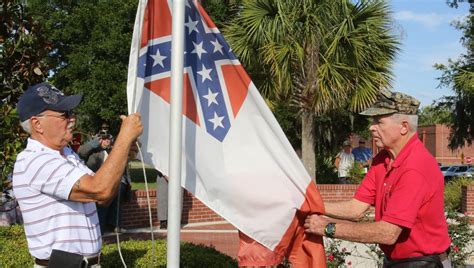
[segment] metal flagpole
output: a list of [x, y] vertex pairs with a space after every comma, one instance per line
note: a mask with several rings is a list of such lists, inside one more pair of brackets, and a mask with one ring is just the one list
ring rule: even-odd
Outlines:
[[171, 93], [170, 102], [171, 106], [170, 123], [170, 164], [169, 168], [170, 172], [169, 181], [168, 224], [167, 249], [167, 268], [179, 268], [180, 252], [180, 228], [182, 200], [181, 177], [182, 133], [182, 105], [183, 81], [184, 37], [184, 24], [185, 4], [184, 0], [173, 0], [172, 11], [172, 42], [171, 65]]

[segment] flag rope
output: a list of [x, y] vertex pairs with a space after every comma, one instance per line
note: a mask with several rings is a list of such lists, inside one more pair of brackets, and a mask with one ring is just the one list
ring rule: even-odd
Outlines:
[[155, 242], [154, 239], [153, 226], [151, 208], [151, 204], [149, 195], [147, 178], [146, 173], [142, 152], [138, 142], [136, 142], [136, 144], [138, 148], [142, 165], [143, 174], [144, 176], [145, 186], [147, 201], [149, 216], [150, 230], [151, 234], [152, 250], [153, 264], [157, 263], [156, 262]]
[[[155, 242], [154, 237], [152, 216], [151, 209], [151, 204], [149, 195], [149, 191], [147, 178], [145, 166], [143, 159], [143, 155], [141, 150], [140, 145], [137, 140], [136, 145], [138, 149], [142, 166], [143, 176], [144, 174], [145, 187], [147, 202], [149, 218], [152, 248], [152, 256], [153, 264], [157, 263], [156, 262], [156, 257]], [[140, 0], [137, 10], [137, 15], [139, 23], [139, 29], [142, 29], [143, 18], [144, 14], [145, 8], [147, 4], [147, 0]], [[133, 82], [134, 91], [133, 91], [131, 104], [128, 108], [129, 115], [136, 112], [137, 108], [135, 104], [135, 97], [137, 89], [137, 83], [136, 78]], [[117, 235], [117, 244], [120, 256], [125, 268], [126, 265], [121, 254], [119, 243], [118, 233]], [[141, 39], [141, 30], [139, 33], [138, 43]], [[136, 62], [138, 62], [139, 54], [137, 52], [136, 58]], [[117, 213], [119, 212], [119, 208], [120, 204], [119, 203]], [[132, 40], [133, 43], [133, 37]]]
[[[143, 156], [138, 142], [136, 142], [136, 145], [139, 151], [141, 164], [142, 164], [142, 169], [144, 177], [147, 202], [149, 217], [150, 231], [151, 235], [152, 251], [152, 255], [153, 263], [156, 263], [156, 255], [154, 235], [152, 218], [151, 205], [149, 194], [149, 191], [147, 178], [145, 166], [143, 160]], [[118, 232], [116, 232], [116, 240], [117, 246], [122, 263], [124, 266], [126, 268], [127, 266], [123, 258], [122, 251], [121, 253], [120, 241]], [[117, 212], [116, 225], [118, 228], [119, 224], [119, 220], [120, 202], [120, 188], [118, 193]]]
[[[121, 261], [124, 267], [125, 268], [127, 268], [127, 266], [124, 260], [121, 250], [120, 244], [119, 233], [117, 228], [121, 228], [119, 226], [120, 208], [120, 200], [121, 192], [120, 188], [119, 188], [117, 200], [117, 205], [116, 224], [116, 231], [115, 229], [116, 235], [116, 241], [119, 254]], [[118, 186], [121, 187], [121, 186], [122, 185]], [[128, 174], [128, 171], [127, 172]]]

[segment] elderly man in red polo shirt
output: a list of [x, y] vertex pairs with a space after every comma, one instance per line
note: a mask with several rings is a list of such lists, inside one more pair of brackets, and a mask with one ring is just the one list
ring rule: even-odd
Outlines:
[[[444, 181], [436, 160], [427, 150], [418, 138], [417, 129], [417, 113], [419, 102], [412, 97], [398, 92], [383, 91], [374, 105], [360, 114], [372, 117], [372, 122], [369, 129], [378, 147], [383, 149], [375, 156], [371, 167], [352, 199], [339, 202], [325, 202], [325, 216], [313, 214], [306, 219], [305, 226], [306, 232], [329, 237], [364, 243], [378, 243], [385, 254], [384, 267], [450, 267], [447, 251], [451, 245], [444, 213]], [[375, 206], [375, 222], [356, 223], [371, 206]]]

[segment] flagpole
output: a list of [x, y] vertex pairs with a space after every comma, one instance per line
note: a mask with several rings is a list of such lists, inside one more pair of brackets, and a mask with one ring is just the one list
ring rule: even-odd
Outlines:
[[181, 177], [182, 133], [182, 106], [183, 84], [184, 34], [184, 24], [185, 4], [184, 0], [174, 0], [172, 8], [172, 42], [171, 65], [171, 95], [170, 102], [171, 106], [170, 123], [170, 164], [169, 168], [170, 172], [169, 186], [168, 215], [167, 257], [167, 268], [179, 268], [180, 252], [180, 229], [182, 200]]

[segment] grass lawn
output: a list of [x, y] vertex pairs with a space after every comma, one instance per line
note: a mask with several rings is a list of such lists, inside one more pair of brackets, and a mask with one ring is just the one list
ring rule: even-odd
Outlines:
[[[33, 267], [33, 259], [29, 253], [26, 238], [22, 225], [13, 225], [8, 227], [0, 226], [0, 267]], [[120, 245], [124, 260], [128, 267], [166, 267], [166, 240], [159, 239], [155, 241], [155, 255], [153, 255], [151, 241], [146, 241], [130, 240], [121, 242]], [[181, 242], [180, 267], [200, 268], [204, 267], [215, 268], [237, 267], [237, 261], [211, 247], [183, 242]], [[108, 268], [123, 267], [116, 243], [104, 244], [101, 253], [101, 268]]]
[[[132, 190], [144, 190], [146, 189], [145, 184], [144, 182], [132, 182]], [[156, 190], [157, 184], [155, 179], [151, 180], [153, 181], [148, 181], [148, 189], [151, 190]]]

